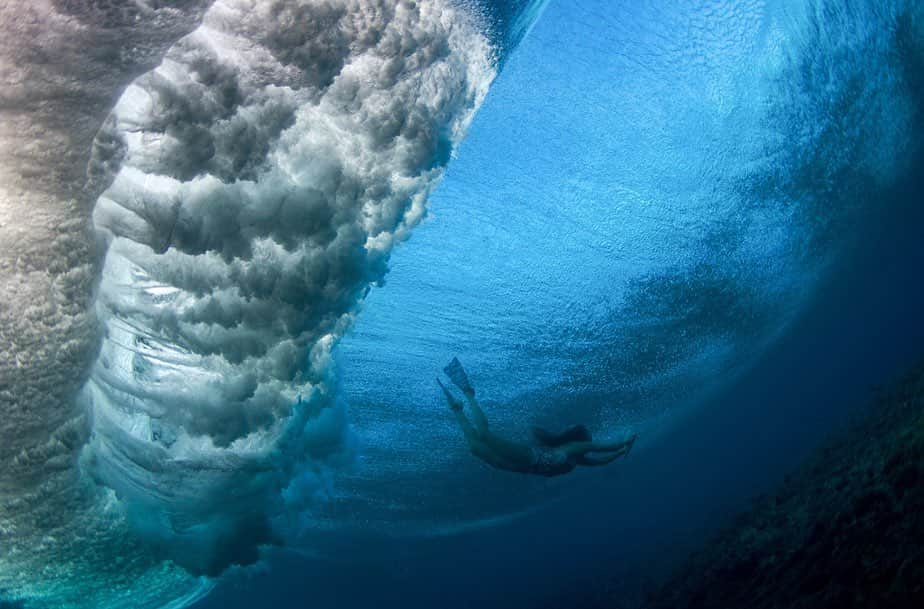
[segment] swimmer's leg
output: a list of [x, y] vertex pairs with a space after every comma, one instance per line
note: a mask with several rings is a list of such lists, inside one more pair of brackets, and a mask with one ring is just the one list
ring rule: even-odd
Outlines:
[[454, 411], [462, 412], [463, 407], [462, 402], [456, 399], [452, 394], [442, 383], [438, 377], [436, 381], [442, 390], [450, 408]]
[[488, 422], [486, 417], [475, 398], [474, 394], [466, 396], [471, 409], [472, 418], [476, 427], [480, 433], [484, 434], [488, 432]]
[[627, 454], [634, 443], [636, 436], [634, 435], [627, 440], [616, 442], [574, 442], [563, 445], [558, 449], [565, 451], [569, 456], [578, 457], [590, 452], [609, 452]]
[[478, 433], [463, 412], [463, 405], [461, 401], [457, 400], [447, 388], [437, 378], [437, 382], [442, 389], [449, 405], [455, 416], [457, 423], [461, 429], [469, 446], [473, 447], [474, 443], [478, 442]]
[[463, 412], [462, 410], [453, 410], [457, 423], [462, 431], [467, 443], [470, 448], [475, 448], [476, 444], [480, 444], [480, 436]]
[[462, 391], [471, 407], [472, 416], [475, 426], [480, 433], [484, 434], [488, 432], [488, 421], [476, 399], [475, 394], [475, 390], [467, 376], [466, 372], [458, 359], [454, 357], [452, 361], [444, 368], [444, 372], [457, 387]]

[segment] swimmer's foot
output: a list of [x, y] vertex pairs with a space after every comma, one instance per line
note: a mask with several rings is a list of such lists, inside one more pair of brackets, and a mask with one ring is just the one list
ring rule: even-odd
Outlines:
[[451, 409], [458, 412], [463, 410], [463, 405], [461, 401], [456, 400], [454, 396], [450, 392], [442, 383], [438, 377], [436, 380], [443, 392]]
[[456, 356], [450, 363], [444, 367], [443, 371], [449, 378], [469, 399], [473, 399], [475, 395], [475, 390], [471, 384], [464, 369]]

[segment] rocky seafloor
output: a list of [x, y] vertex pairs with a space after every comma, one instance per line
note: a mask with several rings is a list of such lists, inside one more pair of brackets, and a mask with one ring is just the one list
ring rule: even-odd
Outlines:
[[759, 498], [752, 508], [710, 542], [641, 605], [646, 609], [827, 609], [924, 607], [924, 366], [882, 391], [857, 423], [821, 448], [805, 465], [789, 476], [774, 494]]

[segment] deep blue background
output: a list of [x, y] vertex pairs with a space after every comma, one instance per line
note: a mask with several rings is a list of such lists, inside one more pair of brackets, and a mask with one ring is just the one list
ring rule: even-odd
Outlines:
[[[318, 509], [317, 520], [335, 525], [325, 533], [309, 534], [324, 559], [276, 550], [263, 571], [231, 575], [198, 607], [425, 608], [562, 607], [567, 600], [633, 606], [642, 593], [756, 494], [768, 490], [874, 397], [876, 385], [889, 382], [923, 356], [924, 325], [922, 163], [919, 147], [875, 155], [896, 132], [919, 135], [921, 89], [914, 63], [851, 65], [879, 58], [791, 35], [788, 59], [752, 57], [747, 53], [773, 53], [780, 35], [748, 17], [749, 4], [706, 3], [687, 14], [663, 4], [587, 1], [553, 4], [502, 74], [433, 202], [434, 218], [395, 254], [387, 286], [372, 294], [354, 332], [340, 347], [340, 372], [362, 455], [353, 478], [331, 481], [332, 504]], [[673, 269], [683, 280], [690, 258], [740, 273], [764, 297], [742, 309], [770, 319], [755, 330], [729, 326], [726, 333], [706, 334], [706, 353], [726, 335], [748, 338], [728, 362], [702, 364], [693, 383], [661, 373], [657, 387], [623, 409], [611, 407], [602, 390], [629, 400], [623, 377], [599, 367], [632, 336], [613, 320], [636, 278]], [[500, 429], [516, 431], [533, 420], [589, 420], [596, 431], [642, 430], [638, 448], [627, 461], [602, 470], [579, 471], [565, 481], [529, 481], [485, 467], [467, 455], [431, 381], [445, 360], [457, 352], [466, 364]], [[902, 77], [905, 103], [876, 115], [872, 103], [859, 106], [870, 123], [854, 126], [848, 81], [854, 73], [886, 83]], [[728, 228], [749, 230], [769, 264], [755, 267], [754, 257], [729, 255], [740, 245]], [[804, 62], [781, 73], [800, 82], [761, 83], [765, 71], [802, 53]], [[818, 135], [784, 142], [776, 155], [760, 152], [774, 136], [810, 133], [817, 125]], [[762, 190], [738, 184], [765, 173], [788, 186]], [[822, 17], [875, 28], [861, 10]], [[800, 13], [807, 2], [769, 3], [764, 13]], [[478, 519], [521, 512], [528, 512], [506, 523], [483, 527]], [[562, 335], [595, 343], [584, 351], [558, 341]], [[883, 44], [914, 55], [896, 36], [882, 33]], [[866, 152], [890, 178], [873, 180]], [[600, 381], [573, 381], [586, 363]], [[857, 40], [878, 40], [880, 32], [861, 32]], [[653, 396], [677, 398], [666, 410]], [[567, 361], [570, 353], [584, 353], [587, 360]], [[454, 524], [467, 532], [442, 536]], [[813, 71], [836, 75], [823, 83]], [[912, 117], [898, 129], [886, 123]], [[780, 107], [766, 108], [778, 92]], [[817, 149], [794, 149], [807, 141]]]

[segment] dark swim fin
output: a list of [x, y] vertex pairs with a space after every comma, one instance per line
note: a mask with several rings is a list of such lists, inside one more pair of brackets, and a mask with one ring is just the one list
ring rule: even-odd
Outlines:
[[458, 359], [455, 356], [450, 363], [444, 367], [443, 371], [458, 388], [466, 395], [470, 397], [475, 396], [475, 391], [469, 380], [465, 371]]
[[588, 429], [583, 424], [579, 424], [567, 428], [560, 433], [554, 433], [537, 426], [532, 426], [531, 431], [537, 442], [547, 447], [556, 448], [568, 443], [592, 441], [592, 436]]

